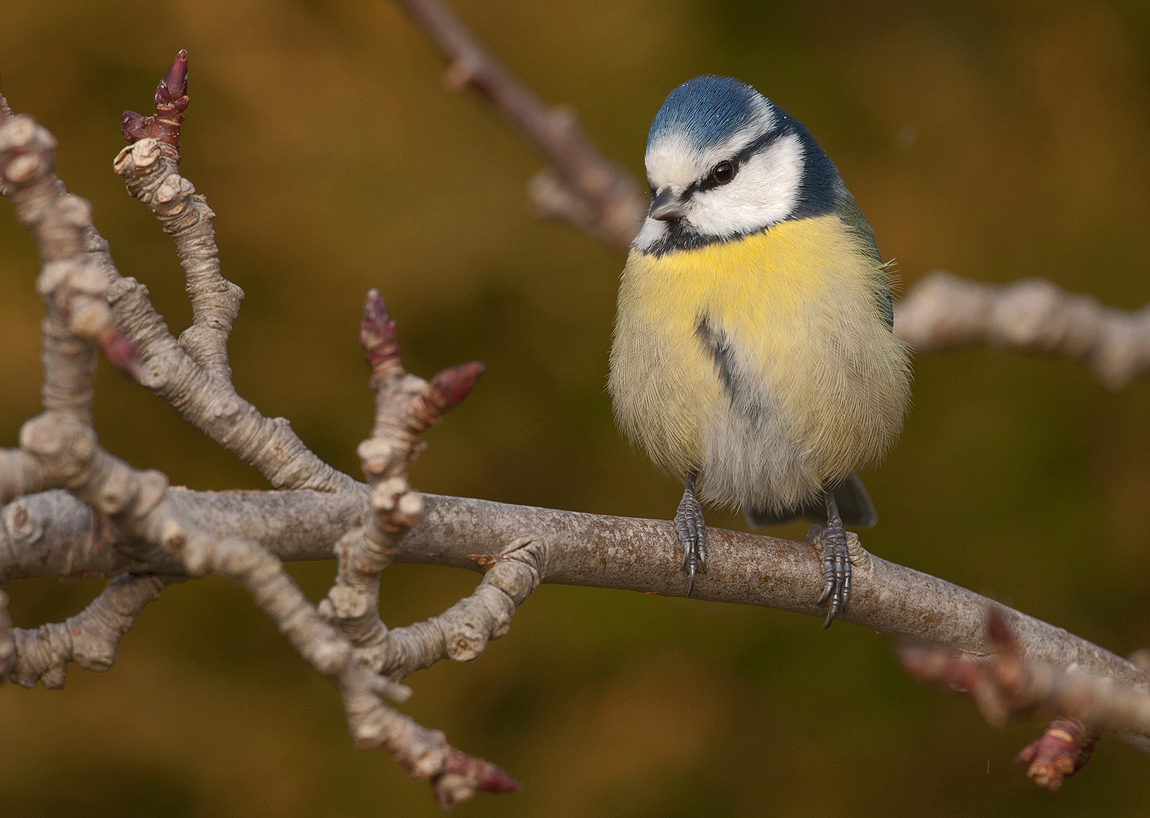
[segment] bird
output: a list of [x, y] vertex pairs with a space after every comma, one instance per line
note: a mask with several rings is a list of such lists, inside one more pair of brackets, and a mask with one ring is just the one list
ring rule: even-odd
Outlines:
[[872, 526], [876, 511], [856, 472], [886, 454], [899, 436], [910, 399], [911, 366], [908, 347], [894, 335], [890, 271], [878, 250], [875, 235], [829, 157], [803, 125], [754, 88], [732, 77], [703, 75], [672, 89], [651, 123], [644, 160], [651, 198], [648, 214], [632, 244], [620, 279], [607, 385], [617, 426], [630, 441], [642, 447], [658, 468], [679, 478], [685, 487], [674, 517], [690, 597], [708, 559], [702, 503], [741, 510], [752, 525], [774, 525], [804, 516], [815, 521], [807, 539], [821, 548], [823, 587], [817, 604], [828, 604], [825, 628], [846, 608], [850, 597], [851, 563], [844, 525]]

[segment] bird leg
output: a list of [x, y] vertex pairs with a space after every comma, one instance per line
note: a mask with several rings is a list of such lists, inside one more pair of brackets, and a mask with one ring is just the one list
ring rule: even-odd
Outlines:
[[823, 492], [827, 515], [827, 527], [815, 536], [823, 545], [822, 559], [824, 582], [823, 591], [817, 603], [829, 602], [829, 609], [823, 628], [828, 628], [837, 614], [844, 610], [849, 600], [851, 585], [851, 563], [846, 534], [836, 503], [833, 492], [830, 488], [824, 488]]
[[697, 478], [697, 470], [691, 470], [688, 475], [683, 496], [678, 506], [674, 520], [683, 552], [682, 568], [689, 575], [688, 596], [692, 595], [696, 574], [704, 572], [707, 553], [705, 523], [702, 508], [695, 496], [695, 485]]

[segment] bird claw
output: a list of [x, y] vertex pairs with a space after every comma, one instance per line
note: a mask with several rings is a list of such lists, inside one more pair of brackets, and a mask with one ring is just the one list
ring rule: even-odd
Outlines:
[[692, 595], [697, 573], [705, 573], [707, 552], [706, 543], [706, 529], [702, 509], [689, 486], [677, 509], [674, 520], [683, 553], [682, 569], [688, 573], [688, 598]]
[[831, 524], [824, 530], [817, 532], [816, 537], [823, 543], [822, 561], [824, 581], [823, 590], [818, 600], [818, 604], [829, 603], [829, 608], [823, 628], [828, 628], [838, 614], [845, 609], [849, 601], [851, 586], [851, 560], [845, 531], [841, 524], [835, 525]]

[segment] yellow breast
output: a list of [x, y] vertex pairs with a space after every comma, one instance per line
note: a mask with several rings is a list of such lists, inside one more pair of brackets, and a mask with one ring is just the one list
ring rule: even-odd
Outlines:
[[781, 223], [746, 238], [657, 257], [632, 250], [621, 280], [609, 383], [617, 422], [626, 435], [643, 446], [658, 466], [682, 477], [689, 469], [700, 469], [699, 493], [707, 501], [735, 505], [792, 506], [817, 490], [824, 481], [843, 478], [888, 447], [898, 434], [909, 395], [909, 365], [905, 348], [891, 333], [878, 306], [886, 273], [834, 215]]

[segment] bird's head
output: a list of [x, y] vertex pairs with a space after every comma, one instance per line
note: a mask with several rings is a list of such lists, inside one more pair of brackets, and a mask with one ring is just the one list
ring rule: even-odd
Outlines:
[[658, 254], [746, 236], [784, 220], [831, 211], [838, 177], [833, 165], [803, 126], [750, 86], [732, 78], [707, 75], [689, 80], [672, 91], [654, 118], [647, 143], [645, 162], [652, 200], [648, 216], [634, 243], [638, 250]]

